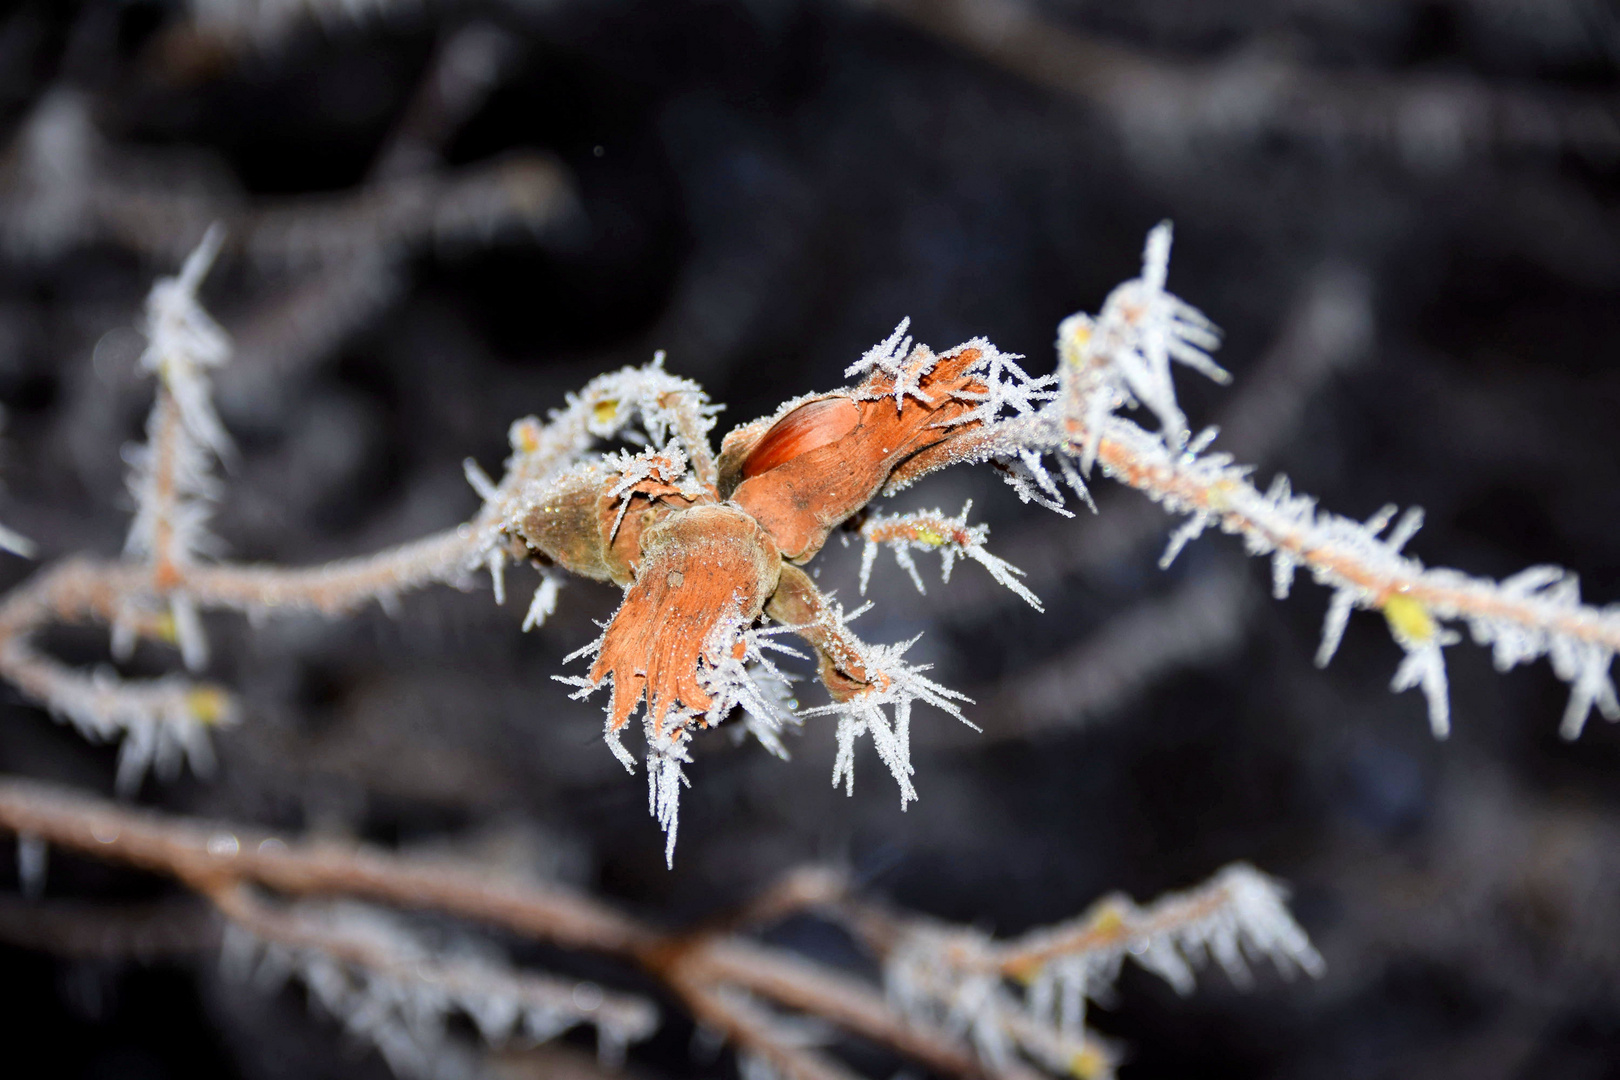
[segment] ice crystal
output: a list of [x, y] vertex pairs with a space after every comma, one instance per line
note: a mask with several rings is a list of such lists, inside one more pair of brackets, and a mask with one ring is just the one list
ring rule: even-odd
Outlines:
[[647, 746], [646, 758], [649, 812], [664, 830], [666, 841], [666, 864], [672, 868], [679, 823], [680, 790], [691, 785], [680, 766], [692, 762], [687, 749], [692, 735], [685, 725], [676, 723], [659, 725], [649, 718], [645, 722]]
[[526, 632], [544, 625], [548, 618], [556, 611], [557, 601], [563, 578], [561, 574], [549, 568], [541, 568], [540, 573], [541, 580], [534, 593], [522, 624], [522, 630]]
[[[848, 699], [803, 711], [802, 716], [829, 715], [837, 716], [837, 753], [831, 777], [834, 788], [843, 783], [847, 794], [853, 794], [855, 740], [869, 734], [880, 757], [900, 788], [902, 809], [918, 797], [910, 780], [914, 770], [910, 762], [909, 735], [912, 703], [919, 700], [934, 705], [975, 730], [955, 702], [971, 702], [968, 697], [923, 676], [933, 665], [911, 665], [902, 658], [922, 635], [900, 643], [881, 645], [865, 644], [847, 630], [848, 624], [870, 609], [870, 603], [846, 614], [840, 604], [829, 602], [827, 624], [855, 655], [866, 674], [866, 686]], [[892, 719], [885, 709], [892, 706]]]
[[880, 396], [893, 396], [897, 412], [901, 409], [907, 396], [913, 397], [926, 406], [932, 404], [934, 400], [920, 389], [920, 381], [932, 371], [938, 360], [928, 349], [914, 347], [913, 340], [907, 333], [911, 321], [908, 316], [902, 320], [889, 337], [865, 353], [861, 359], [847, 368], [844, 373], [846, 378], [878, 372], [893, 378], [892, 386]]
[[1140, 404], [1155, 414], [1169, 446], [1179, 448], [1187, 441], [1186, 419], [1176, 400], [1170, 365], [1172, 361], [1182, 363], [1217, 381], [1226, 383], [1231, 377], [1209, 355], [1221, 341], [1217, 329], [1200, 311], [1165, 290], [1172, 231], [1167, 221], [1152, 229], [1145, 244], [1141, 276], [1121, 284], [1109, 295], [1095, 320], [1083, 314], [1072, 315], [1059, 326], [1058, 347], [1063, 368], [1084, 380], [1085, 413], [1082, 418], [1088, 437], [1082, 453], [1083, 466], [1089, 470], [1102, 429], [1101, 419], [1123, 405]]
[[1055, 373], [1037, 377], [1029, 376], [1016, 361], [1024, 359], [1023, 355], [1003, 353], [983, 337], [973, 339], [949, 351], [950, 356], [969, 349], [978, 350], [979, 356], [964, 374], [982, 380], [987, 388], [984, 392], [970, 391], [952, 392], [958, 399], [977, 403], [972, 410], [950, 421], [951, 426], [974, 422], [990, 425], [999, 422], [1008, 414], [1015, 416], [1031, 416], [1056, 395], [1058, 377]]

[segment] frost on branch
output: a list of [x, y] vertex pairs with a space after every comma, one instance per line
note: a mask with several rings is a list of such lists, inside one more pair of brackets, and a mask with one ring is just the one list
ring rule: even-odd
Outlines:
[[860, 573], [860, 592], [865, 594], [879, 546], [889, 546], [894, 552], [897, 563], [906, 571], [921, 594], [926, 590], [911, 554], [912, 550], [937, 551], [942, 555], [942, 581], [948, 584], [957, 557], [969, 558], [983, 565], [994, 579], [1039, 611], [1043, 610], [1038, 598], [1018, 580], [1024, 572], [988, 552], [984, 545], [990, 531], [986, 525], [969, 526], [966, 519], [973, 503], [969, 499], [960, 514], [952, 518], [937, 510], [895, 515], [874, 514], [861, 525], [860, 533], [865, 542]]
[[[1164, 290], [1170, 242], [1169, 225], [1160, 225], [1148, 236], [1142, 276], [1115, 289], [1096, 318], [1076, 314], [1059, 327], [1060, 393], [1026, 437], [1026, 453], [1061, 451], [1148, 495], [1172, 513], [1187, 515], [1166, 552], [1166, 561], [1210, 526], [1241, 536], [1250, 554], [1272, 559], [1274, 594], [1285, 598], [1300, 566], [1332, 591], [1317, 660], [1329, 662], [1355, 609], [1379, 610], [1405, 655], [1391, 686], [1422, 691], [1435, 735], [1449, 732], [1450, 712], [1443, 648], [1461, 639], [1447, 622], [1463, 622], [1476, 643], [1490, 647], [1499, 671], [1545, 656], [1571, 692], [1561, 731], [1575, 738], [1593, 707], [1611, 719], [1620, 719], [1620, 707], [1608, 669], [1620, 642], [1620, 606], [1593, 608], [1581, 604], [1574, 575], [1555, 567], [1534, 567], [1501, 582], [1429, 567], [1402, 551], [1423, 520], [1414, 507], [1395, 522], [1395, 507], [1386, 507], [1365, 523], [1324, 511], [1280, 476], [1264, 494], [1251, 483], [1249, 471], [1223, 454], [1206, 452], [1214, 432], [1190, 441], [1169, 374], [1172, 359], [1223, 381], [1226, 374], [1208, 356], [1220, 339], [1204, 315]], [[1119, 413], [1132, 404], [1146, 405], [1159, 419], [1158, 430], [1148, 430]]]
[[457, 1080], [484, 1075], [475, 1046], [451, 1032], [451, 1017], [465, 1016], [488, 1047], [544, 1042], [578, 1025], [595, 1026], [600, 1056], [610, 1065], [621, 1061], [627, 1044], [648, 1037], [657, 1026], [657, 1010], [641, 999], [603, 991], [591, 983], [576, 983], [514, 970], [492, 947], [464, 938], [429, 939], [387, 911], [351, 902], [305, 902], [278, 911], [236, 898], [228, 903], [229, 924], [221, 960], [227, 973], [271, 991], [291, 977], [305, 985], [313, 1002], [342, 1022], [349, 1033], [375, 1046], [396, 1076], [424, 1080]]
[[1226, 868], [1204, 885], [1142, 907], [1121, 896], [1106, 898], [1078, 919], [1001, 943], [974, 929], [919, 922], [905, 924], [889, 949], [883, 973], [889, 997], [903, 1013], [919, 1021], [940, 1024], [970, 1041], [988, 1070], [1004, 1073], [1019, 1054], [1050, 1072], [1088, 1078], [1112, 1076], [1116, 1054], [1086, 1028], [1087, 1002], [1107, 999], [1127, 957], [1162, 978], [1183, 994], [1193, 991], [1196, 971], [1213, 960], [1238, 987], [1252, 984], [1251, 964], [1268, 961], [1285, 977], [1323, 974], [1323, 961], [1285, 907], [1285, 891], [1276, 881], [1241, 863]]
[[[836, 715], [838, 750], [831, 777], [834, 788], [842, 782], [847, 794], [853, 794], [855, 740], [867, 734], [899, 788], [902, 809], [918, 797], [913, 786], [909, 736], [912, 704], [918, 700], [931, 704], [973, 728], [956, 703], [971, 699], [922, 675], [933, 665], [912, 665], [903, 656], [921, 637], [890, 645], [869, 645], [849, 631], [848, 624], [870, 609], [870, 603], [847, 614], [838, 602], [823, 598], [813, 624], [795, 627], [796, 631], [815, 644], [826, 662], [835, 664], [844, 684], [834, 691], [834, 703], [802, 711], [801, 716]], [[824, 678], [831, 690], [837, 685]]]
[[[177, 568], [220, 553], [220, 544], [206, 529], [212, 505], [220, 490], [211, 468], [214, 459], [228, 460], [235, 452], [213, 406], [209, 370], [225, 364], [231, 353], [229, 339], [197, 301], [197, 290], [223, 243], [223, 230], [211, 228], [175, 278], [159, 279], [148, 297], [144, 331], [148, 340], [140, 365], [159, 379], [158, 391], [147, 425], [147, 442], [126, 452], [132, 467], [128, 485], [136, 508], [125, 545], [128, 556], [151, 563], [158, 590], [168, 591], [175, 636], [188, 669], [197, 670], [206, 664], [207, 647], [192, 599], [177, 589]], [[115, 637], [124, 655], [133, 642], [128, 619]]]
[[86, 738], [99, 743], [121, 739], [115, 784], [121, 793], [132, 793], [150, 767], [163, 779], [174, 779], [184, 762], [204, 776], [213, 770], [214, 756], [207, 730], [235, 723], [239, 715], [230, 697], [218, 687], [195, 684], [174, 676], [127, 683], [105, 668], [85, 675], [44, 657], [21, 641], [10, 641], [1, 651], [8, 677], [30, 697], [42, 703], [55, 716], [71, 724]]
[[[1150, 232], [1144, 249], [1142, 275], [1115, 288], [1095, 319], [1083, 314], [1072, 315], [1058, 327], [1060, 361], [1070, 401], [1081, 400], [1088, 431], [1101, 432], [1094, 422], [1124, 406], [1144, 406], [1156, 415], [1166, 444], [1175, 449], [1185, 444], [1188, 435], [1185, 417], [1177, 403], [1170, 367], [1172, 359], [1190, 367], [1221, 383], [1231, 378], [1210, 356], [1221, 340], [1213, 325], [1200, 311], [1165, 290], [1171, 244], [1171, 226], [1164, 222]], [[1094, 442], [1082, 449], [1082, 465], [1088, 472], [1097, 450]]]
[[[148, 344], [140, 363], [160, 381], [147, 429], [149, 442], [128, 452], [132, 467], [129, 486], [136, 507], [126, 544], [126, 555], [151, 567], [152, 596], [123, 595], [116, 603], [112, 640], [115, 655], [126, 657], [141, 632], [176, 643], [187, 668], [194, 671], [206, 665], [208, 650], [195, 600], [180, 584], [180, 570], [219, 550], [207, 528], [210, 506], [219, 489], [210, 469], [214, 458], [228, 458], [233, 449], [212, 405], [209, 371], [228, 360], [231, 346], [224, 333], [198, 302], [196, 294], [224, 239], [218, 227], [211, 229], [174, 278], [159, 279], [147, 299], [145, 328]], [[150, 765], [171, 778], [186, 760], [201, 773], [214, 763], [206, 729], [235, 720], [235, 708], [220, 689], [193, 685], [175, 677], [125, 684], [107, 669], [88, 675], [74, 672], [39, 654], [18, 637], [3, 644], [8, 677], [88, 737], [103, 741], [122, 737], [118, 768], [119, 790], [132, 791]]]

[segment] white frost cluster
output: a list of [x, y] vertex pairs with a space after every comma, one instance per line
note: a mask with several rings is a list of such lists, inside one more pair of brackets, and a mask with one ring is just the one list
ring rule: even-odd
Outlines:
[[889, 376], [894, 380], [892, 390], [885, 394], [894, 398], [897, 412], [901, 409], [907, 395], [926, 405], [934, 400], [920, 390], [920, 380], [931, 372], [937, 360], [926, 348], [916, 349], [911, 336], [907, 332], [910, 322], [909, 317], [903, 319], [889, 337], [866, 352], [861, 359], [848, 367], [843, 374], [848, 378], [876, 371]]
[[[878, 753], [900, 789], [902, 809], [918, 797], [910, 780], [914, 772], [910, 759], [909, 731], [912, 703], [920, 700], [939, 708], [976, 731], [955, 702], [972, 702], [967, 696], [923, 676], [933, 665], [911, 665], [902, 658], [921, 636], [890, 645], [869, 645], [848, 631], [848, 624], [871, 608], [871, 603], [846, 614], [840, 604], [832, 600], [824, 617], [826, 627], [840, 639], [865, 670], [868, 688], [851, 699], [805, 710], [800, 716], [831, 715], [837, 716], [837, 753], [831, 778], [834, 788], [842, 782], [848, 795], [853, 793], [854, 753], [856, 739], [869, 734]], [[892, 706], [892, 717], [884, 710]]]
[[895, 515], [873, 514], [862, 524], [861, 535], [865, 541], [859, 579], [860, 593], [865, 595], [878, 550], [882, 545], [890, 547], [898, 564], [907, 572], [919, 593], [926, 594], [926, 589], [912, 557], [912, 550], [937, 551], [942, 555], [942, 581], [948, 584], [957, 557], [967, 557], [983, 565], [995, 581], [1012, 591], [1038, 611], [1043, 610], [1040, 600], [1017, 579], [1025, 574], [1022, 570], [988, 552], [984, 545], [990, 532], [987, 525], [967, 525], [967, 516], [973, 504], [969, 499], [956, 517], [950, 517], [937, 510]]
[[1098, 421], [1123, 406], [1143, 405], [1156, 415], [1168, 446], [1180, 448], [1188, 438], [1186, 420], [1177, 402], [1170, 367], [1172, 359], [1190, 367], [1221, 383], [1231, 378], [1209, 355], [1220, 344], [1219, 332], [1201, 312], [1165, 290], [1172, 236], [1168, 221], [1151, 229], [1145, 245], [1141, 275], [1114, 288], [1096, 319], [1084, 314], [1071, 315], [1060, 324], [1058, 334], [1060, 362], [1066, 378], [1074, 382], [1086, 406], [1085, 425], [1094, 438], [1083, 449], [1082, 464], [1088, 471], [1096, 453], [1095, 437], [1102, 432]]
[[[140, 360], [142, 367], [158, 377], [163, 391], [148, 423], [148, 444], [127, 451], [132, 468], [129, 486], [137, 508], [126, 543], [126, 553], [136, 557], [168, 556], [182, 561], [195, 554], [213, 554], [218, 544], [206, 531], [210, 500], [217, 496], [218, 485], [210, 470], [215, 456], [226, 461], [234, 451], [212, 403], [209, 370], [224, 364], [231, 354], [229, 338], [197, 301], [196, 292], [223, 242], [223, 230], [212, 227], [176, 277], [160, 279], [149, 293], [144, 329], [148, 344]], [[169, 551], [155, 550], [164, 530], [170, 531]]]
[[218, 690], [201, 688], [176, 676], [125, 683], [107, 668], [85, 675], [36, 656], [24, 644], [11, 643], [9, 665], [27, 681], [26, 690], [58, 718], [72, 724], [85, 738], [102, 743], [120, 738], [115, 787], [122, 794], [133, 793], [150, 767], [164, 780], [176, 778], [186, 762], [199, 775], [211, 774], [215, 761], [207, 729], [236, 722], [236, 706]]
[[1085, 1028], [1087, 1002], [1107, 999], [1127, 957], [1169, 982], [1180, 994], [1192, 992], [1196, 970], [1212, 959], [1239, 987], [1251, 984], [1250, 963], [1269, 960], [1285, 978], [1302, 971], [1316, 977], [1324, 971], [1321, 958], [1285, 907], [1285, 892], [1278, 882], [1242, 863], [1227, 867], [1207, 884], [1141, 908], [1122, 897], [1109, 899], [1078, 920], [1035, 932], [1010, 942], [997, 942], [977, 930], [927, 925], [911, 927], [887, 960], [884, 979], [890, 999], [908, 1016], [939, 1025], [969, 1039], [988, 1068], [1003, 1070], [1018, 1052], [1056, 1073], [1076, 1072], [1078, 1056], [1090, 1053], [1096, 1072], [1108, 1072], [1107, 1050]]
[[[580, 392], [568, 394], [564, 409], [550, 411], [546, 424], [531, 416], [514, 421], [508, 435], [513, 454], [506, 460], [503, 480], [497, 485], [470, 459], [464, 465], [467, 477], [484, 504], [478, 518], [479, 539], [465, 569], [470, 572], [482, 566], [489, 571], [498, 602], [504, 603], [504, 571], [509, 560], [507, 528], [543, 499], [550, 483], [570, 467], [602, 468], [619, 460], [629, 468], [641, 468], [643, 478], [651, 474], [651, 464], [623, 452], [586, 462], [588, 453], [598, 441], [618, 438], [642, 446], [665, 446], [657, 456], [680, 457], [677, 476], [687, 471], [688, 461], [712, 457], [708, 436], [719, 410], [695, 382], [669, 374], [663, 367], [664, 353], [659, 351], [649, 365], [625, 368], [593, 378]], [[541, 624], [554, 609], [559, 580], [548, 574], [536, 592], [525, 619], [524, 630]], [[694, 491], [692, 479], [681, 482]]]
[[699, 681], [713, 702], [702, 718], [707, 727], [718, 725], [737, 708], [741, 710], [744, 731], [753, 735], [773, 755], [786, 761], [790, 756], [780, 737], [785, 729], [801, 725], [790, 689], [795, 677], [778, 669], [767, 651], [805, 660], [804, 654], [777, 639], [793, 631], [791, 627], [746, 627], [738, 616], [717, 621], [704, 648], [705, 661], [698, 673]]
[[1003, 353], [987, 339], [980, 337], [971, 340], [950, 351], [952, 355], [971, 348], [980, 352], [978, 357], [964, 372], [984, 382], [987, 388], [984, 392], [956, 391], [952, 394], [959, 400], [975, 403], [975, 408], [951, 422], [952, 426], [976, 421], [990, 426], [1009, 418], [1032, 416], [1048, 401], [1055, 397], [1058, 377], [1055, 373], [1037, 377], [1031, 376], [1016, 362], [1025, 358], [1021, 355]]
[[[220, 488], [211, 468], [215, 459], [229, 460], [235, 451], [213, 406], [209, 371], [227, 362], [232, 351], [227, 335], [197, 301], [197, 291], [224, 241], [223, 229], [213, 225], [175, 277], [159, 279], [148, 296], [144, 330], [148, 343], [140, 364], [160, 380], [160, 391], [147, 425], [147, 443], [126, 450], [131, 469], [128, 485], [136, 508], [125, 545], [128, 556], [180, 565], [220, 553], [220, 542], [206, 528]], [[168, 596], [178, 645], [187, 668], [197, 671], [207, 663], [207, 645], [195, 606], [185, 593], [177, 590]], [[115, 653], [126, 656], [135, 641], [127, 622], [114, 628]]]
[[[802, 723], [789, 690], [793, 677], [781, 671], [766, 653], [775, 652], [804, 659], [802, 654], [775, 639], [796, 628], [747, 626], [736, 609], [716, 621], [700, 655], [697, 679], [712, 701], [704, 713], [673, 708], [659, 721], [654, 720], [644, 699], [640, 712], [646, 747], [649, 811], [666, 834], [666, 863], [672, 866], [678, 830], [681, 788], [691, 786], [681, 766], [690, 763], [689, 746], [694, 727], [718, 727], [736, 709], [742, 710], [742, 730], [754, 735], [773, 755], [785, 759], [789, 756], [780, 736], [787, 727]], [[632, 773], [636, 759], [622, 741], [623, 731], [612, 727], [613, 701], [610, 693], [603, 737], [611, 752]], [[579, 701], [612, 684], [611, 674], [599, 683], [583, 676], [552, 676], [555, 680], [579, 688], [569, 697]], [[599, 653], [606, 633], [563, 659], [565, 663]]]
[[676, 442], [671, 441], [661, 450], [645, 450], [633, 455], [626, 451], [603, 457], [602, 465], [618, 475], [618, 480], [606, 493], [607, 497], [619, 501], [619, 509], [609, 533], [609, 540], [615, 537], [631, 502], [630, 494], [637, 485], [649, 481], [674, 487], [680, 495], [696, 500], [708, 493], [689, 472], [687, 455]]
[[238, 924], [229, 924], [221, 959], [227, 974], [273, 990], [292, 976], [306, 986], [312, 998], [356, 1036], [375, 1046], [396, 1076], [413, 1080], [459, 1080], [483, 1074], [478, 1054], [448, 1030], [448, 1020], [458, 1013], [471, 1021], [488, 1046], [545, 1042], [582, 1023], [596, 1027], [599, 1053], [607, 1064], [618, 1064], [628, 1043], [648, 1037], [658, 1025], [656, 1008], [641, 999], [605, 992], [590, 982], [575, 983], [513, 970], [493, 948], [465, 939], [429, 942], [392, 913], [357, 903], [307, 903], [288, 908], [294, 927], [284, 940], [265, 940]]

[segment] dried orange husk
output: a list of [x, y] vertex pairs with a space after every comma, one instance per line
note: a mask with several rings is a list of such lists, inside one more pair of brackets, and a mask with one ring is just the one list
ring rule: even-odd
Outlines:
[[742, 628], [758, 618], [767, 597], [775, 590], [782, 563], [776, 546], [753, 519], [733, 506], [705, 504], [667, 513], [640, 532], [638, 564], [623, 603], [607, 628], [589, 679], [596, 685], [611, 675], [610, 729], [622, 728], [643, 698], [660, 737], [667, 717], [705, 712], [714, 703], [702, 685], [701, 670], [717, 665], [723, 657], [706, 653], [716, 647], [716, 628], [728, 620]]
[[878, 371], [854, 389], [803, 401], [769, 425], [757, 422], [730, 433], [722, 446], [720, 491], [755, 517], [776, 542], [784, 558], [801, 564], [817, 554], [831, 530], [867, 504], [906, 461], [921, 455], [944, 460], [952, 443], [969, 439], [981, 425], [976, 421], [954, 423], [974, 408], [988, 389], [983, 381], [966, 373], [981, 356], [979, 348], [965, 347], [937, 357], [919, 345], [907, 362], [925, 370], [916, 385], [928, 402], [904, 393], [896, 400], [894, 375]]

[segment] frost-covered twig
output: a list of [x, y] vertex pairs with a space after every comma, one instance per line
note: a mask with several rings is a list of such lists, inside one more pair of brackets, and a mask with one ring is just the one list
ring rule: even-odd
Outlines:
[[[169, 875], [228, 905], [227, 913], [264, 939], [317, 954], [321, 963], [367, 966], [411, 981], [420, 971], [397, 972], [398, 952], [390, 946], [376, 962], [352, 951], [351, 935], [287, 914], [290, 924], [264, 925], [265, 908], [243, 889], [255, 885], [292, 897], [349, 897], [409, 910], [431, 911], [502, 928], [525, 938], [624, 958], [665, 983], [700, 1018], [719, 1019], [711, 1010], [716, 992], [726, 989], [730, 1004], [751, 999], [820, 1020], [907, 1057], [937, 1073], [967, 1080], [1027, 1080], [1030, 1071], [1016, 1062], [989, 1068], [957, 1034], [927, 1017], [902, 1014], [874, 985], [792, 954], [720, 931], [669, 934], [644, 925], [600, 902], [556, 886], [492, 879], [488, 874], [346, 845], [292, 843], [242, 827], [168, 817], [28, 780], [0, 780], [0, 830], [27, 834], [55, 846]], [[788, 1043], [775, 1052], [767, 1043], [781, 1035], [766, 1023], [744, 1032], [734, 1023], [740, 1012], [733, 1006], [725, 1033], [781, 1064], [804, 1049]], [[1225, 924], [1218, 904], [1180, 928], [1184, 943], [1199, 935], [1217, 945]], [[1179, 914], [1174, 902], [1146, 908], [1149, 932], [1170, 934]], [[426, 970], [449, 977], [455, 967], [436, 951], [427, 958]], [[1244, 934], [1262, 925], [1237, 896]], [[1233, 870], [1204, 891], [1232, 885]], [[451, 996], [441, 993], [430, 1001], [439, 1012]]]
[[446, 1029], [448, 1018], [457, 1013], [471, 1020], [485, 1043], [497, 1047], [513, 1041], [542, 1043], [581, 1023], [596, 1028], [600, 1056], [611, 1062], [621, 1061], [626, 1045], [650, 1036], [657, 1026], [657, 1011], [648, 1001], [581, 983], [514, 970], [490, 948], [464, 938], [437, 942], [426, 940], [391, 913], [365, 905], [311, 901], [276, 907], [256, 898], [245, 886], [233, 885], [209, 890], [209, 897], [230, 921], [223, 958], [227, 970], [269, 986], [295, 975], [327, 1012], [340, 1019], [349, 1031], [376, 1046], [397, 1076], [426, 1078], [467, 1074], [468, 1051]]
[[984, 566], [992, 578], [1039, 611], [1043, 610], [1038, 598], [1018, 580], [1024, 572], [988, 552], [985, 546], [989, 531], [986, 525], [969, 526], [966, 519], [973, 503], [969, 500], [958, 516], [950, 517], [937, 510], [894, 515], [873, 514], [862, 523], [859, 533], [865, 542], [860, 575], [860, 592], [865, 595], [878, 548], [887, 544], [894, 552], [896, 560], [909, 575], [920, 594], [927, 592], [910, 553], [914, 550], [937, 551], [942, 555], [942, 582], [948, 584], [957, 557], [968, 557]]
[[[1167, 562], [1189, 541], [1211, 526], [1243, 537], [1248, 553], [1272, 558], [1276, 596], [1285, 597], [1300, 566], [1333, 591], [1317, 662], [1331, 659], [1352, 608], [1379, 610], [1407, 656], [1394, 680], [1395, 689], [1422, 688], [1435, 734], [1445, 736], [1450, 722], [1442, 648], [1459, 639], [1445, 624], [1450, 619], [1466, 625], [1476, 643], [1489, 646], [1500, 671], [1545, 656], [1572, 691], [1560, 730], [1573, 739], [1594, 707], [1611, 719], [1620, 719], [1620, 704], [1607, 670], [1620, 644], [1620, 605], [1597, 608], [1581, 604], [1575, 576], [1557, 567], [1536, 566], [1499, 582], [1440, 568], [1428, 568], [1402, 550], [1421, 525], [1421, 513], [1412, 508], [1396, 522], [1396, 507], [1385, 507], [1364, 523], [1320, 510], [1313, 498], [1295, 494], [1282, 476], [1263, 493], [1250, 482], [1249, 471], [1221, 453], [1205, 453], [1213, 431], [1189, 442], [1182, 414], [1161, 375], [1170, 356], [1206, 371], [1208, 339], [1200, 315], [1164, 291], [1170, 235], [1167, 223], [1152, 231], [1145, 250], [1143, 276], [1116, 289], [1095, 319], [1074, 315], [1059, 328], [1061, 398], [1044, 411], [1050, 426], [1040, 449], [1067, 453], [1100, 465], [1104, 473], [1145, 493], [1173, 513], [1188, 515], [1165, 554]], [[1160, 420], [1153, 431], [1118, 413], [1136, 400], [1149, 407]]]
[[986, 1064], [997, 1069], [1021, 1053], [1048, 1070], [1086, 1077], [1111, 1076], [1116, 1056], [1110, 1047], [1091, 1036], [1085, 1025], [1086, 1002], [1108, 995], [1126, 956], [1163, 978], [1184, 995], [1193, 989], [1193, 971], [1211, 958], [1240, 986], [1250, 983], [1249, 961], [1264, 959], [1273, 962], [1286, 977], [1298, 971], [1320, 975], [1322, 960], [1286, 910], [1279, 885], [1245, 864], [1234, 864], [1194, 891], [1169, 895], [1143, 909], [1123, 897], [1109, 897], [1077, 920], [1000, 943], [975, 930], [913, 922], [887, 928], [885, 979], [891, 999], [905, 1014], [938, 1023], [969, 1038]]
[[870, 604], [848, 613], [837, 601], [821, 593], [801, 571], [784, 566], [782, 580], [766, 611], [811, 644], [819, 656], [821, 680], [835, 699], [830, 704], [802, 711], [801, 716], [836, 715], [838, 748], [831, 781], [852, 793], [855, 740], [867, 734], [900, 789], [902, 809], [918, 796], [911, 782], [910, 727], [912, 705], [919, 700], [932, 705], [972, 728], [957, 702], [967, 702], [966, 696], [922, 675], [932, 665], [912, 665], [903, 656], [919, 639], [888, 645], [870, 645], [849, 630], [849, 623], [869, 609]]
[[[1356, 270], [1330, 264], [1317, 269], [1300, 287], [1279, 334], [1258, 361], [1246, 367], [1217, 416], [1222, 445], [1240, 460], [1263, 464], [1297, 435], [1307, 404], [1337, 374], [1366, 356], [1373, 330], [1369, 281]], [[1154, 506], [1118, 491], [1098, 493], [1098, 513], [1084, 520], [1078, 539], [1074, 523], [1063, 521], [1033, 522], [1008, 537], [1001, 555], [1028, 572], [1026, 581], [1035, 592], [1059, 586], [1068, 578], [1112, 575], [1120, 564], [1165, 533], [1165, 516]], [[932, 616], [968, 624], [1006, 603], [1009, 594], [970, 577], [954, 583], [949, 592], [930, 596], [923, 606]]]
[[132, 792], [150, 767], [162, 778], [174, 779], [185, 761], [201, 776], [211, 773], [215, 759], [208, 737], [210, 729], [234, 723], [239, 716], [231, 698], [222, 688], [173, 676], [141, 681], [124, 681], [106, 668], [86, 674], [53, 661], [17, 640], [0, 643], [0, 671], [14, 686], [75, 727], [86, 738], [97, 742], [120, 741], [116, 785], [121, 792]]

